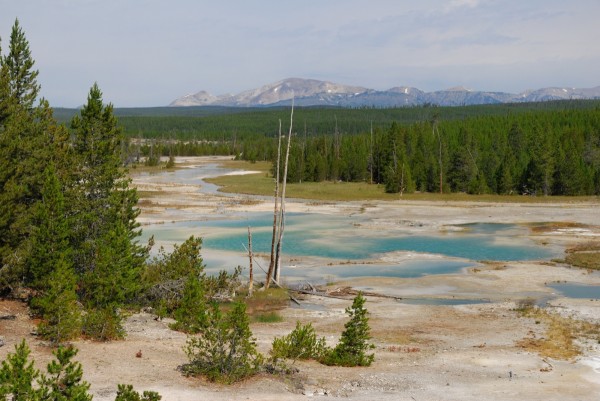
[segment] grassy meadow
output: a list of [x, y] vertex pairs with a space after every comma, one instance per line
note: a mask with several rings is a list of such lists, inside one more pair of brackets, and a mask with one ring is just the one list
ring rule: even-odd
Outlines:
[[[327, 181], [317, 182], [287, 183], [286, 198], [293, 198], [320, 201], [387, 201], [400, 200], [458, 202], [472, 201], [477, 202], [522, 203], [581, 203], [598, 202], [600, 198], [596, 196], [536, 196], [487, 194], [479, 195], [473, 195], [462, 193], [428, 193], [394, 194], [386, 193], [383, 185], [373, 184], [366, 182], [338, 182]], [[259, 171], [255, 174], [222, 176], [205, 180], [221, 187], [220, 191], [228, 193], [236, 193], [250, 195], [272, 196], [274, 192], [274, 180], [271, 173], [271, 162], [252, 162], [232, 160], [220, 163], [224, 167], [233, 169]]]

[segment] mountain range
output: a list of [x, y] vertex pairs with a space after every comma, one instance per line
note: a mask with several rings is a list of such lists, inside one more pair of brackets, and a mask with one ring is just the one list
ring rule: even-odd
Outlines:
[[427, 92], [411, 87], [395, 87], [382, 91], [356, 86], [345, 85], [312, 79], [289, 78], [234, 95], [229, 94], [216, 96], [204, 91], [183, 96], [173, 101], [169, 106], [225, 106], [242, 107], [283, 106], [290, 105], [293, 97], [295, 105], [302, 106], [378, 107], [397, 107], [429, 104], [443, 106], [452, 106], [543, 101], [573, 99], [600, 99], [600, 86], [592, 88], [565, 88], [553, 87], [527, 91], [517, 94], [498, 92], [475, 91], [460, 87], [431, 92]]

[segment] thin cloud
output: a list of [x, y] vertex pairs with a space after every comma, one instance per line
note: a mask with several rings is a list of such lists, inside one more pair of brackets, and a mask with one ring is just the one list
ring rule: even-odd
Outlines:
[[597, 67], [600, 63], [600, 26], [596, 21], [600, 6], [597, 0], [564, 1], [560, 0], [425, 0], [417, 2], [402, 2], [395, 0], [306, 0], [299, 2], [229, 0], [224, 2], [137, 0], [62, 0], [58, 1], [34, 0], [19, 2], [0, 0], [0, 34], [5, 52], [11, 24], [18, 16], [30, 42], [44, 96], [55, 106], [77, 106], [83, 102], [91, 84], [96, 81], [100, 84], [106, 99], [118, 106], [150, 106], [163, 105], [186, 93], [203, 90], [216, 94], [236, 93], [291, 76], [320, 79], [380, 89], [406, 85], [431, 90], [463, 85], [474, 89], [516, 91], [539, 86], [598, 86]]

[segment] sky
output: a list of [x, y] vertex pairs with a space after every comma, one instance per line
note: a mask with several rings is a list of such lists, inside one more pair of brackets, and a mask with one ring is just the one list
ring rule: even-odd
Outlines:
[[430, 92], [461, 85], [474, 90], [517, 92], [551, 86], [587, 88], [600, 85], [600, 0], [586, 0], [244, 0], [0, 0], [0, 33], [2, 52], [6, 54], [11, 29], [17, 17], [29, 42], [43, 96], [55, 107], [77, 107], [85, 102], [90, 88], [96, 81], [103, 92], [105, 102], [121, 107], [163, 106], [184, 95], [204, 90], [216, 95], [240, 92], [291, 77], [315, 79], [382, 90], [397, 86], [409, 86]]

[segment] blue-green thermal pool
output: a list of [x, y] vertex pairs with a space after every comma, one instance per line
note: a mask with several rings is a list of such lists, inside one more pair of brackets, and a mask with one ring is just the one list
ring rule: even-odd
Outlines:
[[[317, 272], [291, 265], [286, 267], [286, 277], [309, 277], [313, 275], [329, 275], [337, 277], [357, 277], [368, 276], [391, 277], [413, 277], [429, 274], [442, 274], [456, 272], [466, 267], [474, 265], [476, 261], [493, 260], [508, 261], [546, 259], [554, 256], [555, 252], [551, 249], [535, 244], [526, 237], [527, 229], [513, 225], [501, 224], [473, 224], [456, 227], [452, 230], [443, 232], [438, 235], [414, 235], [407, 231], [380, 230], [369, 226], [368, 220], [360, 215], [346, 216], [303, 213], [289, 213], [286, 218], [286, 227], [283, 244], [284, 257], [300, 261], [307, 256], [332, 260]], [[178, 222], [145, 226], [145, 236], [154, 235], [157, 240], [178, 243], [193, 235], [203, 237], [203, 251], [226, 251], [241, 255], [245, 254], [248, 241], [248, 226], [252, 231], [252, 244], [254, 253], [270, 253], [273, 213], [242, 213], [228, 216], [206, 216], [207, 220]], [[408, 252], [416, 254], [432, 254], [451, 258], [415, 258], [415, 260], [404, 260], [400, 263], [372, 263], [372, 261], [399, 252]], [[209, 257], [206, 261], [208, 267], [221, 268], [214, 263]]]
[[[288, 281], [309, 280], [320, 281], [339, 278], [360, 277], [415, 277], [424, 275], [454, 273], [485, 260], [509, 261], [547, 259], [557, 256], [562, 251], [534, 243], [528, 238], [528, 228], [512, 224], [478, 223], [448, 227], [433, 235], [415, 234], [411, 227], [398, 227], [393, 224], [381, 226], [361, 214], [337, 215], [310, 213], [288, 213], [282, 251], [282, 273]], [[252, 244], [258, 266], [268, 263], [266, 255], [270, 253], [273, 213], [239, 212], [225, 211], [221, 214], [193, 216], [193, 221], [168, 222], [143, 226], [142, 242], [153, 235], [158, 245], [170, 245], [183, 242], [192, 235], [203, 238], [202, 256], [209, 272], [223, 269], [232, 270], [236, 265], [248, 266], [246, 247], [248, 243], [248, 226], [252, 231]], [[215, 194], [218, 187], [204, 182], [204, 178], [217, 176], [232, 171], [213, 164], [205, 164], [196, 167], [164, 172], [151, 176], [154, 183], [200, 184], [202, 193]], [[177, 210], [168, 210], [170, 214], [185, 213]]]

